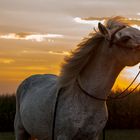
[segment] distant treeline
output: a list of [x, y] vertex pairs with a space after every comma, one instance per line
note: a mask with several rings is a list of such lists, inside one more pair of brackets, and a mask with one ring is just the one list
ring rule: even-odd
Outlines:
[[[123, 99], [117, 100], [111, 100], [107, 101], [107, 103], [109, 114], [109, 118], [106, 127], [108, 129], [140, 129], [140, 91], [135, 91], [134, 93]], [[14, 123], [15, 110], [16, 110], [15, 104], [16, 102], [15, 95], [0, 95], [0, 132], [9, 131], [13, 131], [14, 129], [13, 125]], [[119, 90], [112, 94], [118, 95], [121, 91], [122, 90]]]
[[[135, 91], [128, 96], [124, 98], [116, 100], [109, 100], [107, 103], [109, 115], [108, 124], [107, 122], [106, 128], [113, 129], [140, 129], [140, 91]], [[116, 95], [123, 91], [119, 90], [114, 93]]]
[[15, 95], [0, 95], [0, 132], [11, 131], [15, 130], [14, 129], [13, 125], [14, 123], [14, 119], [16, 108], [16, 102]]

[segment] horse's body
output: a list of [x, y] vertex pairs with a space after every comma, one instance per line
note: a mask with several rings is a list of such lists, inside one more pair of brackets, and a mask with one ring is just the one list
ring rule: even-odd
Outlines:
[[[25, 130], [30, 134], [35, 137], [36, 137], [40, 140], [51, 140], [52, 135], [51, 134], [52, 127], [53, 121], [54, 106], [56, 101], [57, 91], [58, 93], [57, 86], [57, 77], [53, 75], [36, 75], [27, 79], [26, 79], [18, 90], [21, 98], [20, 101], [20, 112], [22, 125], [24, 125], [20, 127], [22, 128], [24, 133]], [[70, 92], [65, 90], [65, 91], [61, 96], [59, 99], [60, 104], [59, 102], [57, 109], [56, 126], [55, 134], [57, 135], [57, 139], [59, 140], [63, 140], [75, 138], [76, 140], [81, 139], [90, 139], [96, 136], [99, 132], [101, 127], [104, 127], [105, 123], [106, 123], [107, 117], [105, 105], [104, 103], [100, 104], [99, 109], [98, 108], [98, 102], [93, 102], [93, 99], [84, 95], [76, 94], [75, 92], [71, 93]], [[17, 114], [16, 122], [20, 118]], [[93, 115], [94, 116], [99, 119], [97, 120], [93, 119]], [[75, 84], [74, 90], [78, 90]], [[23, 138], [24, 137], [22, 137], [18, 139], [22, 140]], [[22, 91], [24, 92], [20, 92], [20, 90]], [[73, 89], [68, 89], [71, 90]]]
[[[108, 25], [111, 31], [109, 32], [103, 25], [98, 27], [101, 33], [94, 36], [81, 44], [80, 43], [80, 48], [76, 50], [71, 57], [66, 60], [67, 63], [63, 66], [60, 76], [58, 77], [54, 75], [39, 75], [33, 76], [25, 80], [20, 86], [17, 92], [17, 107], [15, 121], [16, 140], [28, 140], [32, 136], [40, 140], [52, 140], [52, 133], [53, 127], [55, 128], [54, 133], [54, 140], [97, 140], [100, 134], [106, 123], [108, 115], [105, 100], [111, 89], [118, 75], [123, 68], [127, 65], [132, 66], [140, 62], [140, 51], [138, 52], [132, 51], [133, 47], [136, 49], [140, 47], [140, 41], [136, 43], [136, 38], [134, 42], [130, 41], [128, 46], [127, 42], [123, 42], [122, 38], [121, 36], [111, 49], [110, 46], [109, 38], [113, 32], [114, 27], [120, 27], [125, 25], [124, 24], [113, 20], [108, 22]], [[131, 33], [135, 32], [139, 41], [140, 38], [140, 31], [130, 27], [135, 31], [127, 30]], [[91, 96], [84, 94], [78, 86], [77, 80], [79, 83]], [[56, 112], [54, 110], [55, 110], [56, 99], [61, 88], [62, 88], [61, 92], [58, 99]], [[117, 38], [120, 34], [118, 29], [114, 34], [115, 34]], [[126, 32], [127, 28], [123, 29], [121, 34]], [[116, 39], [113, 34], [113, 41], [116, 41]], [[118, 47], [119, 44], [122, 47]], [[55, 113], [56, 117], [53, 117]], [[54, 122], [54, 118], [55, 118], [55, 125]], [[97, 97], [98, 99], [93, 98]]]

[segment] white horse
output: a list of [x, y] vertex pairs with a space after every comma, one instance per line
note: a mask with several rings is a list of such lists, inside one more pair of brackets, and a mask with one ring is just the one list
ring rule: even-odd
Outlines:
[[89, 38], [85, 39], [72, 54], [66, 58], [61, 70], [60, 76], [52, 75], [48, 74], [44, 75], [35, 75], [28, 78], [20, 85], [17, 91], [16, 115], [15, 118], [15, 128], [16, 140], [29, 140], [32, 136], [39, 140], [97, 140], [99, 136], [107, 121], [108, 115], [106, 104], [106, 100], [109, 93], [117, 77], [122, 69], [126, 66], [133, 66], [140, 62], [140, 31], [126, 24], [122, 21], [116, 17], [108, 20], [104, 26], [100, 22], [98, 26], [100, 32], [91, 33]]

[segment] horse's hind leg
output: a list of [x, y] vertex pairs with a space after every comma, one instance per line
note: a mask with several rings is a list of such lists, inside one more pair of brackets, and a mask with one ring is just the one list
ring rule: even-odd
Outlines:
[[19, 116], [17, 115], [19, 114], [16, 114], [15, 119], [14, 125], [15, 127], [15, 134], [16, 140], [30, 140], [30, 136], [27, 132], [23, 126]]

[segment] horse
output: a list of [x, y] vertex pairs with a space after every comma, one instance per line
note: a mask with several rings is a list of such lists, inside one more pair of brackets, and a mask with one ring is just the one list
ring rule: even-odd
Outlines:
[[134, 66], [140, 62], [140, 30], [139, 30], [124, 22], [121, 18], [115, 17], [108, 19], [105, 24], [98, 23], [98, 31], [90, 33], [89, 37], [85, 38], [69, 56], [66, 56], [65, 60], [61, 68], [60, 74], [59, 76], [51, 74], [39, 74], [31, 76], [24, 80], [20, 85], [17, 90], [16, 99], [16, 112], [14, 124], [16, 140], [30, 140], [32, 136], [39, 140], [98, 140], [99, 136], [101, 133], [107, 121], [108, 117], [108, 113], [106, 103], [107, 98], [115, 81], [119, 74], [125, 66]]

